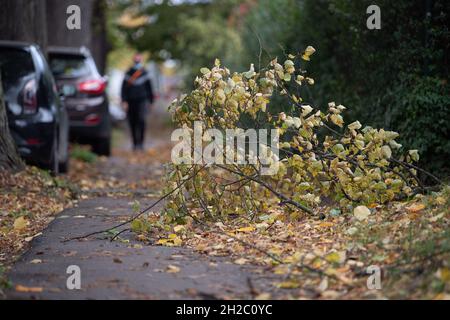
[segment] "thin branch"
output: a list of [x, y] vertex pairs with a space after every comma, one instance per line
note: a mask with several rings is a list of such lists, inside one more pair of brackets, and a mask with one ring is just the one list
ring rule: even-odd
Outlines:
[[219, 167], [225, 170], [238, 175], [244, 177], [257, 183], [261, 185], [267, 189], [275, 195], [280, 199], [282, 203], [289, 204], [290, 204], [314, 216], [314, 212], [309, 208], [289, 198], [283, 194], [274, 189], [274, 188], [265, 182], [255, 177], [249, 176], [246, 175], [238, 171], [236, 171], [227, 167], [222, 165], [216, 164], [215, 166]]
[[101, 234], [110, 231], [114, 229], [128, 224], [132, 222], [136, 219], [144, 214], [171, 195], [179, 189], [188, 181], [195, 177], [199, 172], [205, 168], [205, 164], [204, 166], [195, 172], [190, 176], [182, 181], [178, 186], [165, 194], [161, 197], [155, 202], [127, 220], [121, 223], [110, 228], [93, 232], [80, 236], [70, 238], [62, 240], [62, 242], [68, 242], [68, 241], [84, 239], [94, 235]]
[[117, 238], [121, 235], [119, 234], [125, 233], [123, 232], [131, 231], [131, 229], [129, 228], [125, 228], [127, 229], [124, 229], [117, 233], [111, 238], [110, 242], [112, 242]]
[[440, 184], [444, 183], [438, 178], [436, 176], [425, 170], [412, 164], [399, 160], [398, 160], [394, 158], [390, 158], [389, 161], [391, 161], [397, 164], [401, 165], [410, 169], [414, 169], [419, 171], [430, 177]]

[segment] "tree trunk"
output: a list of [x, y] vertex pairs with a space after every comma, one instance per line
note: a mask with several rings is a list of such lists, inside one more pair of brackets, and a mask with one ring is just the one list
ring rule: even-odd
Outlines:
[[[45, 51], [47, 44], [46, 15], [46, 4], [44, 0], [1, 0], [0, 21], [0, 40], [6, 40], [30, 42], [36, 43]], [[24, 165], [17, 152], [17, 149], [9, 131], [7, 115], [3, 95], [3, 91], [0, 78], [0, 170], [7, 170], [18, 171], [23, 169]]]
[[47, 23], [46, 12], [46, 0], [1, 0], [0, 9], [0, 40], [6, 40], [21, 41], [37, 43], [45, 53], [47, 45], [47, 32], [46, 27]]
[[[90, 49], [98, 68], [102, 74], [105, 69], [106, 56], [108, 49], [106, 30], [106, 15], [105, 17], [106, 4], [106, 0], [47, 0], [47, 10], [48, 20], [47, 24], [48, 36], [48, 41], [49, 45], [56, 46], [79, 47], [84, 46]], [[68, 5], [79, 5], [81, 13], [81, 30], [68, 30], [66, 24], [68, 16], [66, 12]]]
[[2, 85], [0, 76], [0, 170], [6, 170], [16, 172], [24, 169], [24, 164], [19, 155], [18, 154], [16, 146], [11, 136], [9, 128], [5, 105], [4, 102]]
[[110, 49], [110, 46], [107, 39], [106, 13], [107, 9], [107, 4], [105, 0], [96, 0], [93, 7], [92, 16], [92, 27], [91, 42], [90, 47], [100, 73], [104, 74], [106, 70], [106, 60], [107, 54]]
[[[49, 45], [57, 46], [78, 47], [84, 46], [89, 47], [90, 43], [92, 9], [94, 1], [90, 0], [47, 0], [47, 5], [48, 23], [47, 21], [48, 39]], [[80, 7], [81, 21], [81, 29], [68, 30], [66, 23], [69, 16], [66, 11], [70, 5], [76, 5]]]

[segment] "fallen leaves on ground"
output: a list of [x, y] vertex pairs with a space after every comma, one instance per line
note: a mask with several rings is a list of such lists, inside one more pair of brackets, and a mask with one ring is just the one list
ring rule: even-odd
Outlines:
[[[450, 295], [450, 226], [449, 197], [450, 191], [447, 186], [443, 191], [426, 196], [417, 196], [407, 202], [393, 202], [386, 206], [371, 205], [358, 207], [346, 214], [342, 208], [324, 207], [319, 210], [325, 213], [325, 220], [301, 215], [286, 216], [275, 207], [257, 215], [253, 221], [236, 216], [215, 223], [205, 220], [203, 212], [193, 212], [194, 216], [206, 222], [200, 225], [190, 218], [172, 225], [165, 224], [157, 211], [144, 216], [141, 222], [132, 224], [138, 240], [164, 246], [185, 246], [205, 255], [228, 258], [230, 262], [245, 268], [253, 264], [266, 277], [268, 273], [273, 275], [273, 287], [255, 295], [254, 299], [305, 298], [337, 299], [382, 298], [419, 298], [448, 299]], [[160, 145], [146, 151], [137, 153], [115, 149], [111, 159], [100, 157], [93, 164], [74, 159], [68, 178], [53, 178], [41, 170], [30, 168], [18, 175], [0, 173], [0, 264], [11, 261], [52, 220], [54, 214], [73, 204], [73, 197], [82, 199], [104, 195], [110, 197], [135, 195], [157, 198], [162, 187], [163, 164], [170, 159], [170, 145]], [[382, 290], [368, 290], [367, 285], [369, 265], [379, 265], [382, 270]], [[18, 285], [15, 290], [25, 292], [39, 292], [42, 288], [25, 287]], [[181, 271], [179, 266], [169, 265], [164, 271], [168, 273], [177, 273]], [[130, 210], [139, 211], [139, 203], [130, 202]], [[41, 264], [40, 259], [33, 259], [30, 264]], [[113, 258], [113, 263], [122, 263], [121, 259]], [[98, 212], [104, 212], [105, 208], [97, 207]], [[77, 252], [63, 253], [69, 257]]]
[[[336, 208], [321, 207], [321, 212], [327, 212], [325, 220], [307, 216], [296, 218], [287, 217], [274, 208], [260, 215], [252, 222], [238, 216], [215, 223], [198, 223], [190, 217], [186, 217], [186, 224], [167, 228], [153, 212], [149, 222], [159, 230], [157, 244], [173, 247], [170, 238], [180, 238], [182, 245], [193, 249], [202, 254], [219, 257], [228, 256], [233, 263], [239, 265], [256, 265], [279, 276], [273, 283], [273, 289], [262, 297], [291, 298], [352, 299], [367, 298], [446, 298], [450, 291], [450, 217], [449, 204], [450, 187], [445, 187], [441, 192], [425, 196], [419, 195], [407, 202], [393, 202], [386, 206], [373, 205], [369, 208], [364, 206], [357, 207], [349, 214], [335, 214]], [[372, 265], [380, 266], [382, 273], [382, 290], [368, 290], [367, 283], [370, 273], [367, 268]], [[197, 219], [205, 219], [201, 212], [194, 212]]]
[[53, 219], [55, 214], [59, 212], [73, 203], [74, 195], [70, 185], [58, 177], [51, 177], [47, 172], [34, 167], [27, 167], [24, 171], [14, 174], [6, 172], [0, 172], [0, 265], [6, 265], [15, 259], [22, 251], [32, 239], [41, 234], [41, 230], [49, 224]]
[[[84, 162], [73, 158], [67, 179], [79, 187], [81, 195], [81, 199], [103, 196], [113, 197], [120, 196], [133, 196], [138, 195], [146, 197], [158, 197], [162, 186], [161, 184], [164, 171], [161, 164], [170, 160], [171, 145], [157, 136], [159, 141], [155, 142], [155, 147], [142, 151], [136, 152], [121, 148], [113, 148], [112, 158], [98, 157], [95, 163]], [[157, 135], [165, 136], [167, 129]]]
[[[78, 146], [72, 147], [72, 152], [82, 153], [84, 157], [72, 155], [69, 174], [53, 177], [46, 171], [28, 165], [25, 171], [14, 174], [0, 171], [0, 273], [4, 266], [9, 266], [27, 247], [34, 238], [42, 234], [41, 231], [53, 220], [55, 215], [64, 209], [76, 205], [77, 201], [95, 197], [101, 195], [111, 197], [136, 195], [150, 197], [158, 196], [161, 188], [161, 178], [164, 173], [160, 163], [170, 161], [170, 148], [161, 137], [170, 134], [164, 129], [156, 134], [158, 141], [154, 141], [155, 147], [142, 152], [134, 152], [118, 148], [113, 148], [113, 154], [111, 158], [91, 156], [89, 161], [82, 160], [90, 153], [88, 146]], [[117, 140], [124, 140], [126, 136], [124, 132], [119, 131]], [[179, 239], [170, 239], [174, 245], [180, 245]], [[85, 215], [77, 215], [72, 218], [83, 219]], [[99, 212], [107, 209], [99, 207]], [[115, 141], [122, 145], [124, 141]]]

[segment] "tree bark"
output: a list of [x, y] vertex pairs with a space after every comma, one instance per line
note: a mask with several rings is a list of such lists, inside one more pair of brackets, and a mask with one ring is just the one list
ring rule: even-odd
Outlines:
[[[47, 0], [47, 10], [48, 20], [47, 24], [48, 36], [48, 44], [54, 46], [79, 47], [84, 46], [89, 48], [101, 74], [105, 71], [106, 56], [108, 49], [106, 30], [106, 0]], [[68, 30], [66, 24], [68, 16], [66, 12], [68, 5], [79, 5], [81, 13], [81, 30]]]
[[[2, 0], [0, 14], [0, 40], [8, 40], [30, 42], [37, 43], [45, 53], [47, 44], [46, 15], [46, 4], [44, 0]], [[18, 154], [16, 146], [11, 136], [9, 128], [5, 104], [3, 94], [3, 89], [0, 78], [0, 170], [20, 171], [24, 168], [24, 164]]]
[[0, 40], [11, 40], [37, 43], [45, 53], [47, 44], [47, 32], [46, 27], [47, 23], [46, 6], [46, 0], [1, 0], [0, 9]]
[[5, 105], [4, 102], [2, 85], [0, 76], [0, 170], [6, 170], [15, 172], [23, 170], [25, 166], [23, 162], [18, 154], [16, 146], [11, 136], [9, 128]]
[[110, 46], [107, 37], [106, 14], [107, 8], [107, 4], [105, 0], [96, 0], [93, 7], [92, 16], [92, 25], [91, 42], [90, 47], [100, 73], [104, 74], [106, 70], [106, 60], [109, 49], [110, 51]]
[[[84, 46], [89, 47], [90, 45], [91, 24], [92, 16], [91, 14], [94, 1], [90, 0], [47, 0], [47, 8], [48, 20], [47, 24], [48, 38], [49, 45], [57, 46], [78, 47]], [[76, 5], [80, 7], [81, 21], [81, 29], [68, 30], [66, 23], [69, 16], [66, 11], [70, 5]]]

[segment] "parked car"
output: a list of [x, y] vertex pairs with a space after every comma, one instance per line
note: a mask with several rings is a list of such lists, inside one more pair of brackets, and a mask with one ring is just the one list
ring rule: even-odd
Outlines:
[[28, 43], [9, 41], [0, 41], [0, 69], [8, 120], [11, 133], [20, 154], [28, 163], [35, 164], [49, 169], [55, 173], [68, 171], [69, 157], [68, 149], [69, 125], [68, 116], [63, 102], [58, 93], [54, 78], [43, 54], [37, 45]]
[[92, 56], [87, 48], [49, 47], [48, 50], [50, 67], [56, 80], [59, 90], [65, 97], [65, 103], [68, 111], [70, 122], [70, 136], [72, 140], [91, 145], [94, 152], [100, 155], [110, 155], [111, 143], [111, 120], [109, 112], [109, 104], [106, 92], [107, 80], [100, 75]]

